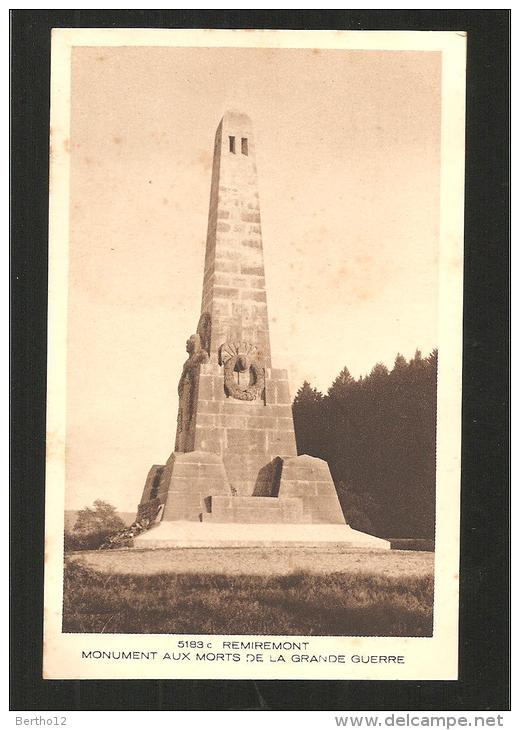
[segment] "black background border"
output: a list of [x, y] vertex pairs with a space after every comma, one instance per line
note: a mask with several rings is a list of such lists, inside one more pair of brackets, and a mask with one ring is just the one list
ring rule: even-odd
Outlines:
[[[13, 10], [11, 14], [11, 514], [11, 710], [19, 710], [439, 710], [507, 710], [510, 706], [509, 658], [510, 644], [509, 395], [510, 391], [509, 316], [510, 287], [509, 186], [510, 10], [267, 10]], [[46, 366], [49, 82], [50, 66], [50, 29], [54, 27], [268, 28], [354, 30], [456, 30], [468, 32], [467, 135], [465, 210], [463, 433], [460, 637], [460, 672], [458, 681], [349, 681], [41, 680], [42, 636]]]

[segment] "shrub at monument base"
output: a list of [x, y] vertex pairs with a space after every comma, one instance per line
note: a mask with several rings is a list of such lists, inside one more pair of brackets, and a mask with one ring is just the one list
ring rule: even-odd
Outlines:
[[97, 549], [113, 534], [123, 529], [125, 524], [114, 506], [103, 500], [97, 498], [91, 507], [86, 506], [75, 514], [75, 521], [72, 527], [67, 525], [72, 513], [66, 514], [64, 540], [64, 548], [66, 552], [72, 551]]
[[113, 530], [101, 530], [83, 533], [79, 533], [74, 531], [66, 531], [64, 534], [64, 546], [65, 552], [84, 550], [97, 550], [108, 539], [113, 532]]
[[274, 576], [200, 574], [110, 575], [95, 572], [71, 561], [65, 568], [63, 631], [74, 633], [188, 633], [320, 635], [427, 636], [432, 636], [433, 592], [433, 579], [432, 575], [392, 577], [368, 573], [354, 575], [347, 572], [317, 575], [303, 572]]

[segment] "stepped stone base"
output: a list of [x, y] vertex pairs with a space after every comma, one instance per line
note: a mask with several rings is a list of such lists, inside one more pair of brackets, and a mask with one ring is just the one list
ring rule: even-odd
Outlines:
[[207, 512], [211, 494], [231, 496], [231, 490], [222, 459], [219, 455], [209, 452], [193, 451], [184, 453], [173, 452], [164, 466], [154, 465], [150, 471], [146, 483], [141, 502], [138, 508], [138, 518], [149, 515], [150, 510], [157, 505], [163, 505], [162, 519], [167, 521], [184, 520], [201, 521], [203, 513]]
[[303, 513], [301, 521], [305, 523], [340, 524], [345, 525], [345, 520], [327, 462], [321, 459], [307, 455], [301, 455], [283, 459], [278, 494], [279, 499], [296, 498], [301, 500]]
[[225, 465], [224, 459], [218, 454], [198, 450], [184, 453], [174, 452], [164, 466], [153, 465], [149, 473], [138, 510], [138, 518], [167, 522], [188, 521], [209, 523], [280, 524], [315, 524], [344, 525], [345, 521], [328, 465], [324, 460], [305, 455], [281, 458], [276, 457], [261, 468], [256, 482], [261, 486], [250, 496], [234, 494]]
[[180, 522], [163, 522], [134, 539], [134, 549], [152, 549], [170, 547], [182, 548], [197, 547], [285, 547], [334, 546], [369, 549], [390, 549], [390, 542], [352, 529], [348, 525], [284, 524], [206, 523]]
[[296, 498], [286, 498], [282, 499], [271, 497], [234, 497], [212, 496], [210, 500], [210, 512], [202, 515], [202, 522], [223, 523], [241, 523], [254, 524], [277, 523], [300, 523], [304, 522], [302, 499]]

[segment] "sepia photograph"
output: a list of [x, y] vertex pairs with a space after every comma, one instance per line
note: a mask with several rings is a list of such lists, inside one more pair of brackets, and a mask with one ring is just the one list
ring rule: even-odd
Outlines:
[[45, 631], [44, 677], [50, 678], [214, 677], [455, 679], [457, 671], [464, 153], [465, 35], [457, 33], [360, 33], [55, 29], [52, 36], [48, 406], [47, 425]]

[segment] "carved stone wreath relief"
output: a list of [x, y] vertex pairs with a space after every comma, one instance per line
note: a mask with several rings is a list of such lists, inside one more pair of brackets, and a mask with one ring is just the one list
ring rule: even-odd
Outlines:
[[226, 343], [219, 349], [219, 364], [224, 367], [224, 388], [227, 395], [239, 400], [252, 401], [262, 396], [265, 388], [265, 370], [262, 358], [255, 345], [245, 342], [239, 343]]

